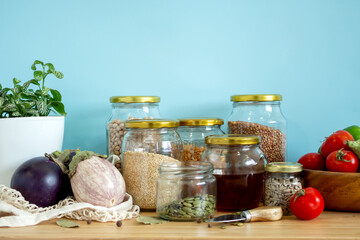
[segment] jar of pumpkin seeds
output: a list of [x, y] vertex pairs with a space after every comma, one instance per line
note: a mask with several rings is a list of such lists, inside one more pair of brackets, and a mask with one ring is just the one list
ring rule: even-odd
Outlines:
[[139, 119], [161, 119], [159, 108], [160, 97], [154, 96], [114, 96], [110, 98], [110, 102], [112, 105], [112, 112], [106, 124], [107, 146], [107, 155], [117, 155], [120, 159], [115, 165], [121, 172], [121, 159], [122, 142], [127, 131], [124, 124], [126, 120]]
[[264, 206], [278, 206], [282, 207], [284, 215], [291, 215], [290, 205], [290, 201], [293, 196], [298, 190], [302, 189], [303, 184], [303, 180], [301, 177], [302, 165], [298, 163], [286, 162], [274, 162], [270, 163], [265, 166], [266, 176], [264, 186]]
[[168, 220], [183, 221], [193, 221], [199, 219], [205, 219], [210, 217], [216, 210], [216, 180], [212, 173], [213, 171], [213, 165], [208, 162], [165, 162], [160, 165], [159, 170], [160, 176], [157, 182], [157, 213], [160, 217]]

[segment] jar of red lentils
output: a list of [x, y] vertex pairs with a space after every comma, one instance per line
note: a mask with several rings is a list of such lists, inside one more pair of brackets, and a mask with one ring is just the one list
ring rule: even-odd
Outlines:
[[224, 122], [223, 119], [217, 118], [183, 118], [179, 119], [180, 125], [177, 130], [183, 143], [183, 154], [182, 161], [199, 161], [204, 151], [206, 150], [205, 137], [210, 135], [221, 134], [225, 133], [220, 129]]

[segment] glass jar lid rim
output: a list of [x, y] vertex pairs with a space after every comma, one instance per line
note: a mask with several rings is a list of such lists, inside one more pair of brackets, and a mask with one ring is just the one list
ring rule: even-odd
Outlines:
[[179, 126], [179, 122], [178, 120], [160, 119], [139, 119], [135, 120], [129, 120], [125, 121], [125, 127], [128, 128], [175, 128]]
[[252, 94], [250, 95], [235, 95], [231, 96], [231, 101], [236, 102], [241, 102], [256, 101], [260, 102], [261, 101], [281, 101], [282, 99], [282, 95], [278, 94]]
[[212, 171], [213, 169], [213, 164], [209, 162], [205, 162], [187, 161], [168, 161], [161, 163], [159, 166], [159, 171], [165, 172], [169, 172], [188, 171], [188, 172], [195, 171]]
[[208, 136], [204, 139], [206, 144], [217, 145], [249, 145], [258, 144], [262, 141], [261, 140], [260, 136], [255, 135], [239, 134], [221, 134], [217, 135], [212, 135]]
[[160, 97], [156, 96], [113, 96], [111, 97], [110, 98], [110, 103], [155, 103], [160, 102]]
[[299, 163], [287, 162], [270, 162], [272, 163], [268, 163], [265, 167], [265, 171], [270, 172], [289, 173], [293, 173], [300, 172], [303, 170], [303, 166]]
[[209, 126], [218, 125], [222, 125], [224, 124], [224, 120], [220, 118], [180, 118], [182, 119], [178, 119], [180, 123], [180, 126]]

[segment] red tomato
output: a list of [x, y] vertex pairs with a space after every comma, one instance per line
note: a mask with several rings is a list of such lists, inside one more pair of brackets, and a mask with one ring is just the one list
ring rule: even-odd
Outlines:
[[332, 152], [327, 158], [326, 161], [326, 166], [327, 170], [331, 171], [340, 172], [357, 172], [359, 161], [356, 156], [352, 151], [344, 150], [340, 149], [342, 150]]
[[325, 158], [331, 153], [334, 151], [337, 151], [343, 148], [343, 149], [350, 150], [350, 149], [346, 144], [346, 142], [347, 140], [354, 141], [354, 139], [352, 135], [348, 132], [344, 130], [341, 130], [337, 131], [331, 135], [325, 140], [321, 146], [321, 153]]
[[302, 189], [295, 193], [293, 197], [291, 198], [290, 203], [290, 208], [293, 214], [297, 217], [303, 220], [309, 220], [313, 219], [317, 217], [323, 212], [324, 208], [324, 201], [322, 196], [319, 191], [314, 188], [310, 187], [304, 189]]
[[323, 170], [325, 169], [325, 159], [321, 154], [317, 153], [308, 153], [304, 155], [298, 160], [298, 163], [302, 164], [304, 169]]

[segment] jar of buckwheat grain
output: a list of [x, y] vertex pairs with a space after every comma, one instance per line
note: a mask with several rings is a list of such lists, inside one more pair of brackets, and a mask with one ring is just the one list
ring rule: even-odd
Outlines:
[[122, 143], [125, 135], [127, 131], [124, 124], [126, 120], [137, 119], [157, 119], [161, 118], [159, 108], [160, 97], [154, 96], [114, 96], [110, 98], [110, 102], [112, 105], [112, 112], [106, 124], [107, 146], [107, 155], [113, 155], [111, 154], [117, 155], [120, 159], [115, 165], [121, 172], [121, 158]]
[[260, 136], [262, 140], [260, 148], [265, 155], [268, 162], [286, 162], [286, 120], [281, 111], [280, 104], [283, 96], [276, 94], [258, 94], [254, 95], [234, 95], [230, 97], [233, 104], [232, 112], [228, 119], [228, 133], [237, 134], [252, 134]]
[[210, 136], [208, 135], [225, 134], [220, 128], [224, 123], [223, 119], [217, 118], [183, 118], [179, 119], [180, 123], [178, 130], [177, 130], [182, 140], [183, 144], [183, 150], [182, 161], [199, 161], [204, 151], [206, 150], [205, 137]]
[[134, 203], [139, 206], [142, 210], [156, 210], [156, 186], [159, 175], [158, 169], [161, 163], [166, 162], [180, 162], [182, 153], [182, 142], [176, 130], [179, 125], [179, 121], [173, 120], [158, 119], [156, 120], [130, 120], [126, 121], [125, 126], [128, 131], [125, 136], [122, 147], [122, 172], [126, 185], [126, 190], [133, 197]]
[[269, 163], [265, 166], [266, 176], [264, 184], [264, 202], [263, 202], [265, 206], [278, 206], [282, 207], [284, 215], [291, 215], [290, 205], [290, 201], [294, 194], [298, 191], [302, 189], [303, 184], [303, 180], [301, 176], [302, 169], [302, 165], [298, 163], [286, 162], [273, 162]]

